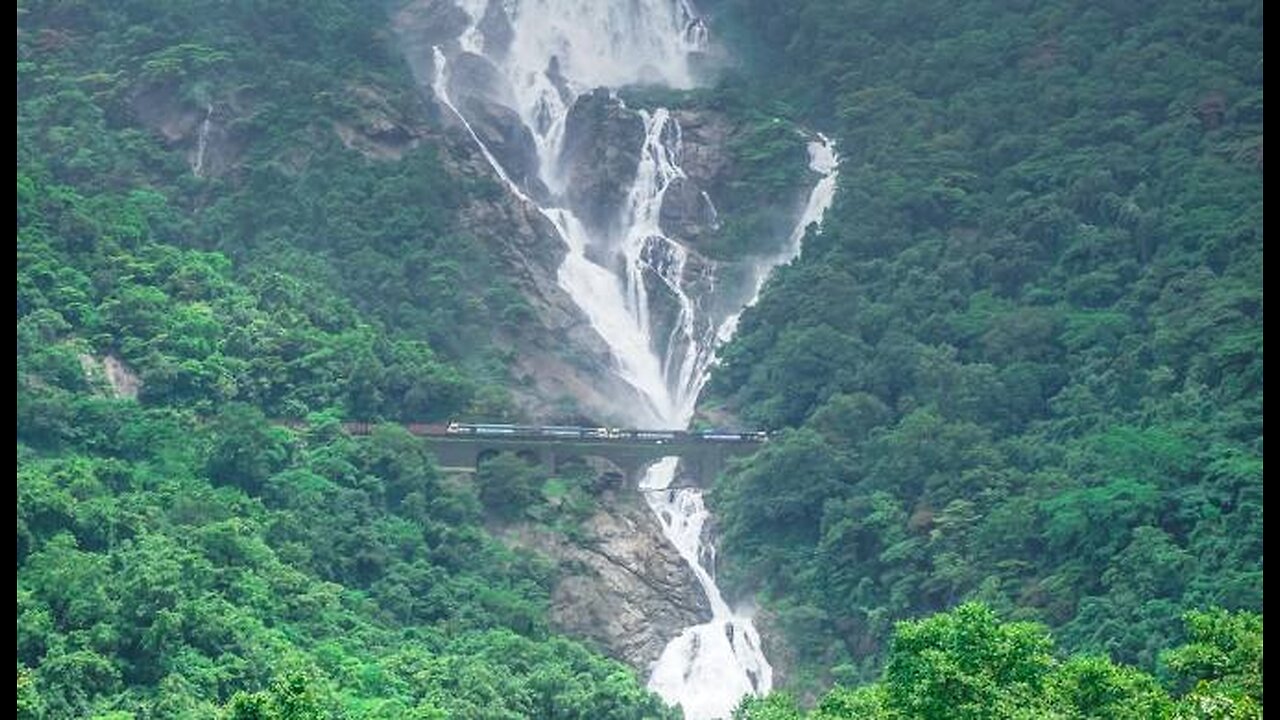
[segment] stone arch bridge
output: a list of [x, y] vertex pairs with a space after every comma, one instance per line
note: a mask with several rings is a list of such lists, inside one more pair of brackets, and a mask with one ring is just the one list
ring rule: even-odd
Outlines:
[[[459, 432], [446, 426], [407, 424], [409, 432], [422, 439], [435, 456], [442, 469], [455, 472], [474, 472], [482, 460], [502, 452], [511, 452], [541, 466], [550, 473], [556, 473], [572, 462], [601, 457], [617, 467], [629, 485], [637, 482], [642, 471], [653, 463], [667, 457], [679, 457], [682, 462], [674, 485], [707, 487], [712, 483], [731, 457], [750, 455], [760, 448], [764, 439], [763, 433], [709, 433], [608, 430], [597, 428], [520, 428], [516, 426], [463, 426], [497, 428], [501, 430]], [[344, 423], [344, 430], [353, 435], [369, 434], [374, 426], [368, 423]]]

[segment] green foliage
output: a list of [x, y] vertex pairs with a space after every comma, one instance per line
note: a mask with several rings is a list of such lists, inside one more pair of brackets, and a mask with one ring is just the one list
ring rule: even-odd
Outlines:
[[544, 616], [553, 571], [545, 559], [507, 549], [483, 532], [475, 487], [443, 478], [419, 443], [402, 428], [379, 428], [369, 438], [352, 439], [321, 423], [300, 434], [279, 429], [250, 407], [232, 405], [210, 422], [164, 408], [142, 409], [131, 401], [106, 401], [84, 394], [60, 397], [75, 417], [102, 403], [124, 423], [93, 422], [91, 441], [66, 440], [57, 452], [36, 452], [20, 431], [18, 487], [18, 625], [19, 703], [27, 717], [88, 716], [111, 709], [167, 708], [166, 713], [209, 716], [222, 704], [227, 717], [393, 717], [413, 711], [422, 716], [665, 718], [667, 711], [625, 668], [548, 633]]
[[502, 452], [491, 458], [482, 459], [475, 476], [481, 499], [488, 508], [508, 517], [517, 515], [541, 498], [542, 487], [546, 479], [535, 463], [510, 452]]
[[238, 693], [233, 697], [225, 714], [226, 720], [320, 720], [325, 716], [306, 677], [297, 674], [275, 681], [269, 689], [252, 694]]
[[889, 702], [907, 715], [925, 720], [976, 720], [1036, 716], [1035, 707], [1042, 701], [1046, 676], [1051, 665], [1051, 642], [1043, 629], [1024, 623], [1002, 625], [990, 610], [976, 604], [965, 604], [951, 612], [920, 621], [910, 621], [899, 624], [884, 676]]
[[[492, 345], [490, 327], [518, 327], [529, 307], [496, 269], [492, 254], [456, 227], [456, 211], [470, 188], [443, 168], [431, 143], [409, 136], [398, 161], [371, 159], [346, 146], [338, 131], [390, 120], [422, 131], [422, 109], [411, 78], [384, 31], [382, 3], [222, 3], [141, 1], [115, 10], [42, 2], [25, 7], [19, 35], [19, 114], [20, 258], [27, 253], [67, 266], [41, 278], [40, 289], [72, 322], [94, 320], [95, 342], [110, 335], [133, 364], [153, 350], [166, 357], [151, 388], [201, 398], [248, 400], [276, 415], [299, 415], [335, 404], [358, 416], [442, 417], [466, 406], [477, 391], [475, 380], [506, 379], [505, 363]], [[281, 382], [333, 384], [339, 371], [354, 383], [346, 398], [323, 386], [267, 406], [257, 394]], [[202, 120], [214, 121], [203, 174], [192, 177]], [[508, 405], [501, 387], [484, 387], [487, 407]], [[230, 387], [246, 375], [245, 358], [261, 377]], [[106, 318], [81, 317], [105, 301]], [[185, 253], [176, 247], [217, 252]]]
[[[886, 658], [893, 621], [938, 612], [971, 598], [1052, 628], [1064, 647], [1154, 668], [1160, 651], [1181, 639], [1180, 615], [1210, 605], [1259, 611], [1262, 605], [1262, 14], [1258, 3], [1017, 4], [999, 3], [720, 0], [711, 4], [720, 34], [747, 60], [717, 91], [746, 107], [786, 107], [790, 118], [833, 136], [840, 154], [839, 193], [820, 230], [806, 237], [802, 257], [774, 274], [756, 306], [746, 311], [708, 386], [707, 402], [771, 430], [809, 433], [801, 451], [791, 433], [721, 477], [713, 496], [724, 533], [721, 576], [768, 607], [798, 653], [797, 689], [873, 678]], [[1130, 678], [1107, 676], [1095, 682], [1129, 688]], [[1119, 716], [1145, 713], [1140, 704], [1113, 709]], [[1080, 669], [1081, 694], [1094, 676]]]
[[1049, 678], [1050, 694], [1061, 699], [1065, 718], [1092, 719], [1138, 720], [1170, 717], [1172, 702], [1163, 688], [1149, 675], [1134, 668], [1116, 665], [1104, 657], [1076, 656], [1061, 664]]
[[1169, 661], [1199, 680], [1194, 690], [1179, 697], [1146, 672], [1099, 657], [1078, 655], [1062, 660], [1055, 658], [1047, 629], [1033, 623], [1001, 623], [987, 606], [970, 602], [950, 612], [897, 624], [886, 668], [878, 683], [854, 689], [834, 687], [809, 714], [800, 711], [789, 697], [779, 694], [744, 701], [733, 717], [737, 720], [880, 720], [989, 718], [995, 720], [1016, 718], [1066, 720], [1155, 720], [1175, 718], [1262, 718], [1261, 620], [1251, 613], [1192, 613], [1187, 619], [1193, 642], [1168, 652]]
[[[418, 419], [445, 418], [467, 406], [475, 385], [441, 360], [422, 342], [390, 337], [377, 325], [364, 321], [350, 304], [318, 284], [273, 272], [256, 272], [238, 283], [224, 255], [176, 248], [155, 235], [155, 228], [178, 222], [176, 210], [147, 196], [155, 220], [134, 220], [141, 200], [138, 195], [83, 197], [72, 189], [20, 174], [19, 180], [32, 189], [31, 201], [18, 209], [25, 222], [19, 232], [19, 340], [29, 351], [33, 366], [44, 367], [49, 356], [63, 347], [118, 357], [137, 373], [143, 402], [171, 404], [207, 411], [233, 400], [253, 403], [274, 416], [301, 416], [308, 411], [337, 406], [358, 417], [381, 415]], [[58, 375], [59, 386], [75, 391], [82, 382], [74, 371]], [[72, 242], [67, 223], [81, 217], [75, 229], [83, 238]], [[49, 422], [46, 413], [33, 413], [32, 423]]]
[[1187, 615], [1189, 642], [1163, 655], [1162, 659], [1182, 687], [1189, 687], [1190, 691], [1180, 704], [1178, 710], [1178, 718], [1224, 718], [1244, 720], [1263, 717], [1263, 622], [1261, 616], [1250, 613], [1231, 614], [1221, 610], [1203, 612], [1192, 612]]
[[[505, 482], [521, 492], [501, 494], [502, 502], [549, 504], [538, 476], [485, 474], [486, 484], [443, 475], [417, 439], [398, 426], [381, 426], [361, 439], [342, 434], [342, 419], [434, 420], [468, 411], [509, 414], [504, 363], [490, 345], [491, 330], [520, 324], [529, 309], [497, 272], [493, 255], [459, 230], [455, 212], [474, 188], [446, 171], [425, 132], [409, 138], [398, 161], [367, 157], [345, 145], [338, 130], [367, 127], [371, 112], [411, 124], [424, 122], [415, 87], [386, 36], [382, 2], [133, 0], [111, 5], [36, 0], [19, 11], [17, 577], [18, 716], [25, 718], [223, 717], [228, 718], [668, 718], [673, 714], [625, 667], [549, 632], [545, 613], [555, 568], [543, 557], [511, 550], [485, 532], [481, 490]], [[207, 118], [213, 127], [202, 173], [193, 172], [199, 127]], [[556, 503], [581, 503], [581, 487], [569, 482]], [[307, 431], [288, 430], [278, 420], [304, 418]]]
[[803, 718], [803, 714], [796, 704], [794, 699], [783, 693], [772, 693], [762, 698], [747, 696], [735, 710], [732, 716], [733, 720], [799, 720]]

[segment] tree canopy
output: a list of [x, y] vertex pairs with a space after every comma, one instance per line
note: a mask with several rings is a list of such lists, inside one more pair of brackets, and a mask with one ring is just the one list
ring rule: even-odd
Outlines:
[[798, 655], [792, 680], [811, 691], [833, 680], [872, 679], [885, 661], [893, 621], [944, 610], [966, 599], [979, 599], [1013, 618], [1049, 624], [1064, 647], [1154, 669], [1159, 651], [1183, 640], [1182, 612], [1213, 607], [1262, 611], [1263, 434], [1262, 11], [1261, 3], [910, 2], [718, 0], [713, 29], [744, 54], [743, 68], [725, 83], [832, 135], [840, 155], [838, 197], [796, 261], [777, 271], [724, 350], [703, 405], [781, 433], [781, 441], [723, 475], [712, 498], [724, 532], [722, 577], [742, 592], [753, 593]]

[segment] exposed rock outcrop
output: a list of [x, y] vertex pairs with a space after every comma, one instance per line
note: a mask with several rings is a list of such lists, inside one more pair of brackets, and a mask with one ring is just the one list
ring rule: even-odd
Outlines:
[[734, 131], [733, 123], [723, 113], [695, 109], [691, 110], [678, 110], [673, 113], [682, 130], [683, 151], [681, 158], [681, 165], [689, 179], [699, 188], [705, 190], [714, 198], [723, 196], [734, 176], [734, 166], [729, 147], [729, 141]]
[[455, 5], [452, 0], [413, 0], [394, 14], [392, 24], [403, 37], [412, 38], [423, 46], [429, 51], [431, 45], [440, 44], [455, 38], [467, 28], [470, 22], [470, 18], [465, 11]]
[[[449, 173], [463, 183], [489, 182], [493, 192], [468, 192], [458, 212], [459, 230], [482, 242], [500, 263], [504, 276], [516, 286], [533, 310], [533, 321], [494, 329], [493, 342], [509, 357], [513, 398], [529, 418], [553, 418], [576, 414], [602, 422], [614, 421], [618, 398], [630, 399], [622, 402], [641, 402], [637, 392], [611, 372], [614, 361], [606, 345], [555, 279], [567, 249], [550, 221], [535, 208], [506, 193], [482, 153], [455, 115], [434, 97], [432, 82], [434, 75], [431, 38], [414, 34], [423, 31], [401, 12], [392, 22], [424, 98], [430, 100], [431, 116], [437, 123], [431, 138], [440, 145], [440, 159]], [[456, 101], [471, 98], [482, 104], [510, 93], [505, 80], [487, 59], [458, 51], [450, 64], [449, 73], [461, 96], [450, 95]], [[498, 158], [504, 169], [537, 167], [529, 161], [531, 138], [511, 132], [514, 157]], [[494, 117], [492, 128], [473, 128], [478, 133], [502, 134], [501, 126], [513, 119]], [[534, 195], [542, 189], [529, 183], [525, 189]], [[414, 5], [429, 6], [425, 0]]]
[[104, 387], [109, 388], [112, 397], [127, 399], [136, 399], [142, 384], [138, 376], [119, 359], [112, 355], [107, 355], [99, 359], [86, 353], [82, 353], [77, 355], [86, 379], [91, 386]]
[[448, 91], [451, 98], [456, 102], [478, 97], [488, 99], [510, 106], [513, 102], [513, 93], [509, 84], [499, 71], [487, 58], [468, 52], [459, 52], [448, 63]]
[[334, 129], [346, 147], [357, 151], [369, 158], [381, 160], [398, 160], [407, 152], [417, 147], [430, 133], [422, 118], [412, 116], [395, 107], [379, 89], [367, 86], [352, 86], [349, 90], [355, 109], [353, 118], [334, 122]]
[[686, 176], [672, 181], [663, 198], [658, 221], [664, 234], [695, 247], [719, 228], [715, 197], [725, 197], [733, 176], [733, 162], [727, 144], [733, 132], [733, 125], [725, 115], [714, 111], [685, 109], [674, 112], [673, 116], [681, 128], [681, 145], [680, 162]]
[[506, 14], [502, 8], [502, 0], [490, 0], [477, 27], [484, 39], [486, 51], [501, 59], [505, 56], [514, 38], [514, 31]]
[[484, 97], [473, 96], [458, 101], [459, 110], [467, 117], [472, 129], [481, 139], [510, 178], [534, 198], [546, 198], [547, 192], [539, 177], [539, 162], [534, 138], [517, 113], [506, 106]]
[[551, 595], [551, 621], [558, 630], [593, 641], [610, 655], [640, 669], [647, 669], [660, 655], [665, 645], [685, 627], [710, 620], [710, 607], [689, 567], [665, 538], [653, 514], [637, 491], [629, 488], [608, 491], [601, 497], [596, 510], [581, 526], [580, 539], [572, 540], [546, 529], [526, 526], [509, 531], [508, 540], [538, 551], [558, 561], [561, 573]]
[[[494, 330], [494, 343], [510, 352], [513, 397], [530, 418], [556, 418], [572, 408], [601, 422], [613, 420], [618, 398], [630, 398], [632, 403], [642, 402], [634, 390], [612, 372], [613, 359], [606, 345], [555, 279], [567, 249], [553, 226], [536, 208], [519, 201], [495, 186], [495, 194], [470, 193], [459, 213], [459, 228], [483, 243], [503, 265], [504, 274], [521, 292], [534, 311], [534, 322]], [[492, 170], [469, 137], [460, 127], [454, 127], [441, 138], [444, 151], [441, 156], [447, 170], [460, 178], [492, 177]]]
[[136, 118], [145, 126], [157, 133], [167, 142], [173, 144], [194, 136], [203, 117], [199, 108], [181, 102], [179, 98], [179, 89], [175, 83], [160, 83], [142, 87], [135, 91], [130, 100], [130, 105]]
[[685, 178], [676, 178], [670, 184], [663, 198], [659, 216], [660, 227], [664, 233], [690, 243], [696, 243], [717, 228], [717, 212], [707, 192], [703, 190], [692, 180]]
[[[760, 636], [765, 655], [769, 658], [773, 673], [773, 684], [775, 688], [787, 688], [794, 692], [798, 689], [792, 683], [792, 677], [800, 663], [795, 649], [786, 640], [786, 634], [777, 613], [766, 608], [757, 608], [753, 615], [753, 621]], [[800, 692], [798, 700], [806, 706], [815, 705], [820, 698], [809, 682], [799, 688]]]
[[605, 89], [599, 89], [578, 98], [566, 117], [564, 142], [560, 160], [568, 204], [591, 230], [607, 231], [616, 220], [635, 178], [644, 138], [644, 124], [639, 114], [628, 109]]
[[232, 130], [229, 120], [236, 112], [233, 103], [212, 100], [203, 107], [196, 106], [184, 99], [176, 83], [159, 83], [139, 87], [131, 95], [129, 104], [137, 120], [143, 125], [160, 136], [170, 147], [183, 149], [194, 174], [201, 177], [221, 176], [235, 170], [250, 138]]
[[471, 127], [512, 180], [535, 198], [545, 199], [547, 192], [539, 177], [539, 162], [536, 145], [532, 134], [515, 111], [511, 109], [513, 93], [507, 81], [488, 59], [471, 53], [461, 52], [450, 61], [448, 77], [449, 93], [458, 109], [466, 118]]

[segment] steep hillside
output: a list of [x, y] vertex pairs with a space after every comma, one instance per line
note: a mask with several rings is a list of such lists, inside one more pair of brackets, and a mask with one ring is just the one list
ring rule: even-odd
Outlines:
[[[17, 706], [20, 717], [664, 718], [678, 715], [644, 684], [708, 718], [775, 681], [812, 703], [837, 682], [809, 718], [1262, 717], [1263, 272], [1262, 3], [1246, 2], [617, 0], [542, 2], [544, 16], [495, 0], [32, 0], [18, 7]], [[455, 418], [680, 427], [693, 422], [773, 430], [755, 455], [722, 474], [705, 506], [674, 465], [644, 495], [602, 480], [608, 470], [580, 461], [546, 472], [513, 455], [487, 459], [476, 472], [449, 476], [397, 422]], [[735, 717], [805, 717], [786, 694], [744, 701]], [[386, 422], [356, 439], [342, 420]], [[802, 238], [796, 217], [826, 217]]]
[[[416, 440], [392, 425], [360, 440], [343, 435], [338, 418], [437, 420], [468, 412], [494, 418], [518, 411], [504, 386], [512, 375], [508, 352], [533, 313], [495, 244], [467, 229], [488, 202], [490, 233], [503, 226], [497, 186], [466, 171], [467, 156], [433, 131], [433, 118], [393, 42], [381, 3], [133, 2], [98, 8], [78, 3], [34, 2], [19, 10], [18, 285], [18, 705], [20, 717], [667, 717], [669, 710], [626, 667], [551, 632], [547, 616], [558, 568], [543, 556], [509, 549], [486, 531], [503, 516], [482, 490], [493, 471], [474, 482], [443, 476]], [[530, 483], [518, 510], [568, 528], [594, 492], [586, 475], [548, 480], [509, 469], [500, 479]], [[311, 418], [305, 433], [284, 429], [269, 418]]]
[[949, 608], [964, 599], [984, 599], [1008, 617], [1048, 622], [1063, 646], [1151, 666], [1159, 650], [1178, 642], [1183, 610], [1212, 606], [1261, 610], [1263, 582], [1262, 7], [1260, 3], [881, 3], [816, 0], [783, 4], [724, 0], [714, 25], [750, 57], [743, 70], [768, 97], [833, 133], [841, 151], [840, 194], [822, 229], [807, 238], [802, 258], [774, 277], [757, 308], [747, 313], [712, 382], [710, 402], [779, 432], [778, 442], [722, 478], [714, 496], [725, 534], [725, 569], [740, 588], [757, 591], [775, 626], [784, 630], [808, 679], [867, 680], [882, 666], [893, 621]]

